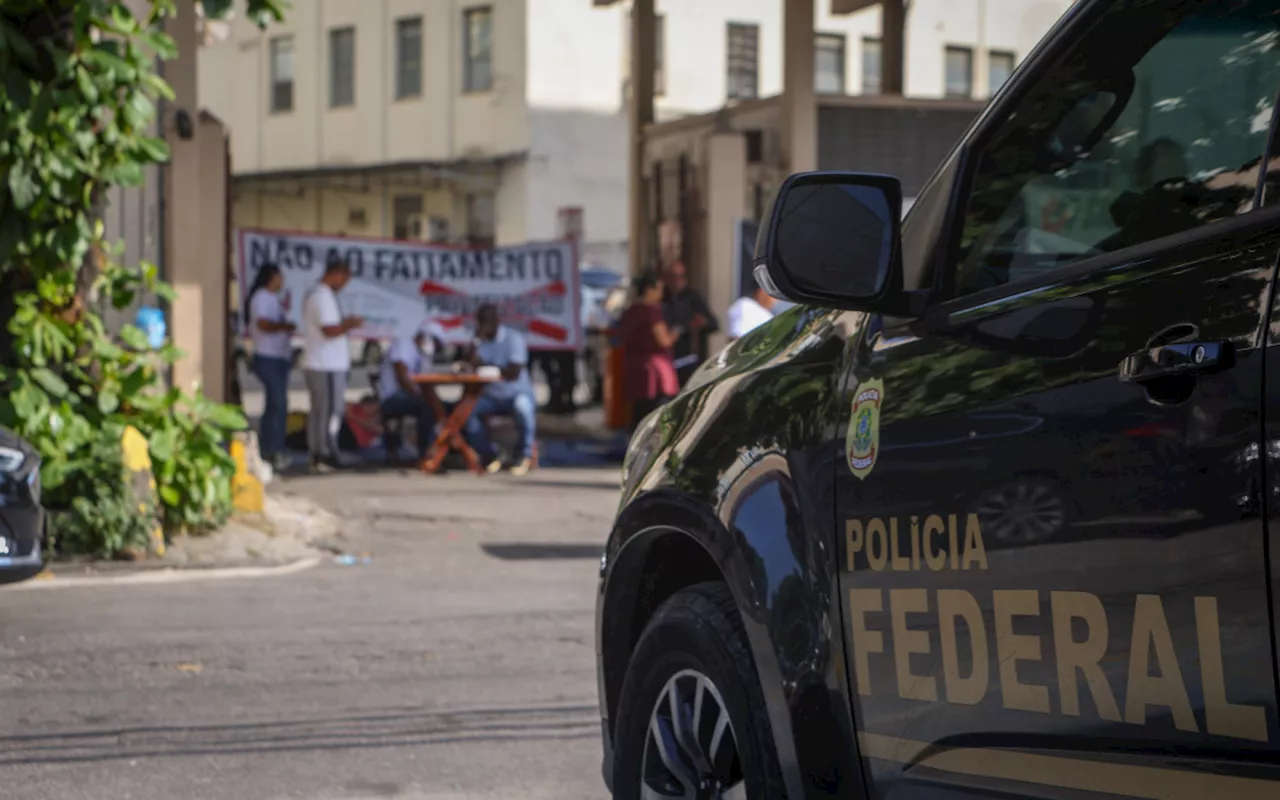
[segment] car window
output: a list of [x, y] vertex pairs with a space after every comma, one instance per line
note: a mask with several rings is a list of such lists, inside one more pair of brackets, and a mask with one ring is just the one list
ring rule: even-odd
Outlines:
[[1114, 4], [1080, 41], [1075, 50], [1041, 77], [979, 158], [961, 234], [955, 289], [958, 295], [1032, 278], [1066, 265], [1235, 216], [1253, 210], [1260, 158], [1266, 143], [1280, 77], [1280, 11], [1271, 0], [1236, 0], [1181, 3], [1179, 11], [1169, 12], [1169, 4], [1130, 0]]

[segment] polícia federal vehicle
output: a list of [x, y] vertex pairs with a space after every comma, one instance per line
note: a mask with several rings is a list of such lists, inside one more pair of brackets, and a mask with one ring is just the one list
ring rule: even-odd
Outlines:
[[623, 472], [623, 500], [601, 562], [598, 644], [605, 780], [616, 798], [930, 798], [1166, 798], [1173, 800], [1280, 798], [1276, 603], [1280, 577], [1280, 314], [1275, 287], [1280, 244], [1280, 4], [1271, 0], [1082, 0], [1070, 10], [979, 117], [899, 223], [900, 184], [888, 175], [815, 173], [793, 175], [780, 187], [757, 244], [756, 278], [772, 293], [800, 303], [713, 357], [674, 401], [645, 419], [633, 437]]

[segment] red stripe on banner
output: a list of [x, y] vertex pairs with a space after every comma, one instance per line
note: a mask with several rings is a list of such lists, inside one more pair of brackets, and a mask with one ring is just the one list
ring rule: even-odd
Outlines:
[[420, 294], [425, 295], [442, 295], [440, 294], [451, 295], [460, 294], [460, 292], [448, 286], [428, 280], [425, 280], [420, 287]]

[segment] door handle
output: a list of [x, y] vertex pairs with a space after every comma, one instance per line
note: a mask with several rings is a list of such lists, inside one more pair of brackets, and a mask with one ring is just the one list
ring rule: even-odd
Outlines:
[[1183, 342], [1166, 344], [1152, 347], [1129, 356], [1120, 363], [1120, 381], [1141, 383], [1161, 378], [1207, 375], [1229, 368], [1234, 364], [1234, 349], [1229, 341], [1213, 342]]

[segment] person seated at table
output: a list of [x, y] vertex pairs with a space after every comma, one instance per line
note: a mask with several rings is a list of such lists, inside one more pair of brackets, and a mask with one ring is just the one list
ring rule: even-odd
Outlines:
[[498, 459], [484, 423], [484, 417], [497, 414], [510, 415], [514, 420], [519, 439], [508, 469], [514, 475], [524, 475], [529, 471], [535, 436], [535, 401], [533, 388], [528, 369], [529, 358], [526, 340], [520, 332], [501, 324], [496, 306], [486, 303], [476, 310], [476, 340], [470, 356], [473, 367], [494, 366], [501, 370], [501, 379], [485, 388], [464, 428], [464, 436], [492, 474], [504, 466]]
[[434, 387], [427, 385], [420, 385], [414, 382], [413, 377], [429, 372], [438, 343], [444, 335], [433, 322], [422, 323], [412, 336], [400, 336], [394, 340], [381, 366], [379, 388], [382, 394], [381, 411], [383, 420], [399, 417], [412, 417], [416, 418], [419, 460], [425, 459], [434, 441], [435, 417]]

